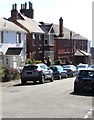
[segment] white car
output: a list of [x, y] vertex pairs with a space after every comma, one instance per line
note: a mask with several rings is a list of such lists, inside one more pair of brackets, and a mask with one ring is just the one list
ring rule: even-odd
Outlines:
[[75, 66], [73, 65], [64, 65], [62, 66], [64, 70], [66, 70], [69, 77], [73, 77], [77, 75], [78, 73], [78, 72]]
[[84, 64], [80, 63], [82, 64], [77, 65], [77, 69], [78, 71], [83, 70], [87, 70], [89, 66], [88, 64]]

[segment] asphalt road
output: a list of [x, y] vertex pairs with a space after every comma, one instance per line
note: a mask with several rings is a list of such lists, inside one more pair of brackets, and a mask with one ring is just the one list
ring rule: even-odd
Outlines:
[[33, 85], [32, 83], [28, 83], [27, 85], [21, 85], [19, 80], [18, 80], [14, 82], [3, 83], [2, 86], [2, 117], [5, 118], [91, 118], [92, 116], [93, 99], [91, 95], [85, 94], [74, 94], [73, 92], [73, 88], [74, 78], [67, 78], [69, 79], [55, 80], [54, 82], [42, 84]]

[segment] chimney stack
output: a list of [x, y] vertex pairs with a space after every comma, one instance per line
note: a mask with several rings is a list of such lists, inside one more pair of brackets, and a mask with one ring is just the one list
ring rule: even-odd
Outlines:
[[63, 28], [63, 21], [62, 17], [60, 17], [59, 22], [59, 37], [64, 37]]
[[25, 4], [21, 4], [21, 6], [20, 13], [32, 19], [34, 18], [34, 11], [32, 7], [32, 3], [30, 1], [29, 4], [29, 8], [27, 10], [27, 3], [25, 1]]
[[18, 17], [17, 4], [16, 3], [12, 5], [11, 16], [11, 21], [16, 21]]

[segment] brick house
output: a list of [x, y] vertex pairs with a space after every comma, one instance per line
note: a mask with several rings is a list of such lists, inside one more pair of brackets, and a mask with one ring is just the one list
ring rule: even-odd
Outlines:
[[[80, 62], [84, 63], [88, 62], [88, 61], [89, 56], [84, 56], [84, 60], [83, 57], [82, 53], [81, 55], [81, 60], [83, 61], [77, 61], [77, 59], [80, 56], [74, 53], [78, 50], [81, 50], [87, 54], [87, 49], [88, 39], [70, 30], [63, 26], [63, 21], [62, 16], [59, 20], [59, 25], [51, 23], [52, 24], [48, 23], [40, 22], [39, 24], [34, 21], [34, 11], [32, 7], [32, 3], [30, 1], [29, 4], [29, 9], [27, 9], [27, 4], [21, 4], [21, 9], [19, 14], [17, 10], [17, 6], [18, 5], [14, 4], [11, 11], [11, 16], [10, 20], [28, 32], [27, 35], [27, 40], [26, 44], [27, 52], [27, 57], [29, 57], [31, 59], [40, 59], [42, 60], [44, 56], [46, 57], [50, 56], [50, 57], [52, 61], [53, 62], [58, 59], [59, 56], [65, 65], [66, 61], [67, 60], [68, 60], [74, 64], [78, 64]], [[86, 58], [87, 60], [85, 60]]]
[[27, 4], [25, 3], [26, 4], [21, 4], [21, 8], [19, 13], [17, 9], [17, 4], [12, 5], [11, 16], [9, 19], [10, 21], [14, 22], [14, 23], [22, 28], [27, 31], [26, 40], [26, 50], [27, 58], [41, 60], [43, 57], [43, 51], [42, 53], [43, 49], [42, 45], [43, 43], [43, 38], [44, 34], [43, 30], [39, 27], [37, 22], [34, 19], [34, 11], [32, 7], [32, 3], [30, 1], [29, 3], [29, 7], [27, 10]]
[[[51, 57], [52, 61], [55, 60], [56, 60], [60, 57], [63, 62], [64, 65], [68, 59], [71, 63], [76, 64], [77, 64], [81, 62], [83, 63], [88, 62], [89, 54], [87, 55], [87, 49], [88, 39], [70, 30], [63, 26], [63, 21], [62, 16], [59, 20], [59, 25], [55, 24], [51, 24], [42, 22], [40, 22], [40, 26], [45, 33], [44, 42], [44, 53], [45, 57], [47, 52]], [[81, 60], [83, 61], [77, 61], [77, 60], [79, 57], [80, 56], [74, 53], [79, 49], [85, 52], [86, 54], [86, 55], [82, 56], [84, 55], [80, 54], [82, 59]], [[53, 54], [53, 55], [51, 54], [52, 52]]]

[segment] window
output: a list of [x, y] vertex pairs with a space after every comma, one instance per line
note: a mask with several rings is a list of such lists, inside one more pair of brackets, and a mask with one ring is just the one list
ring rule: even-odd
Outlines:
[[4, 33], [5, 32], [1, 31], [0, 39], [0, 43], [3, 43], [4, 41]]
[[39, 36], [39, 40], [41, 40], [42, 39], [40, 34]]
[[34, 34], [32, 34], [32, 44], [35, 45], [36, 45], [36, 35]]
[[48, 43], [48, 35], [45, 35], [44, 38], [44, 45], [47, 45]]
[[33, 41], [35, 38], [35, 34], [32, 34]]
[[42, 46], [43, 35], [38, 35], [39, 37], [39, 45]]
[[47, 41], [46, 39], [44, 44], [48, 45], [46, 44], [48, 44], [48, 39]]
[[16, 41], [16, 43], [21, 43], [21, 33], [17, 32]]

